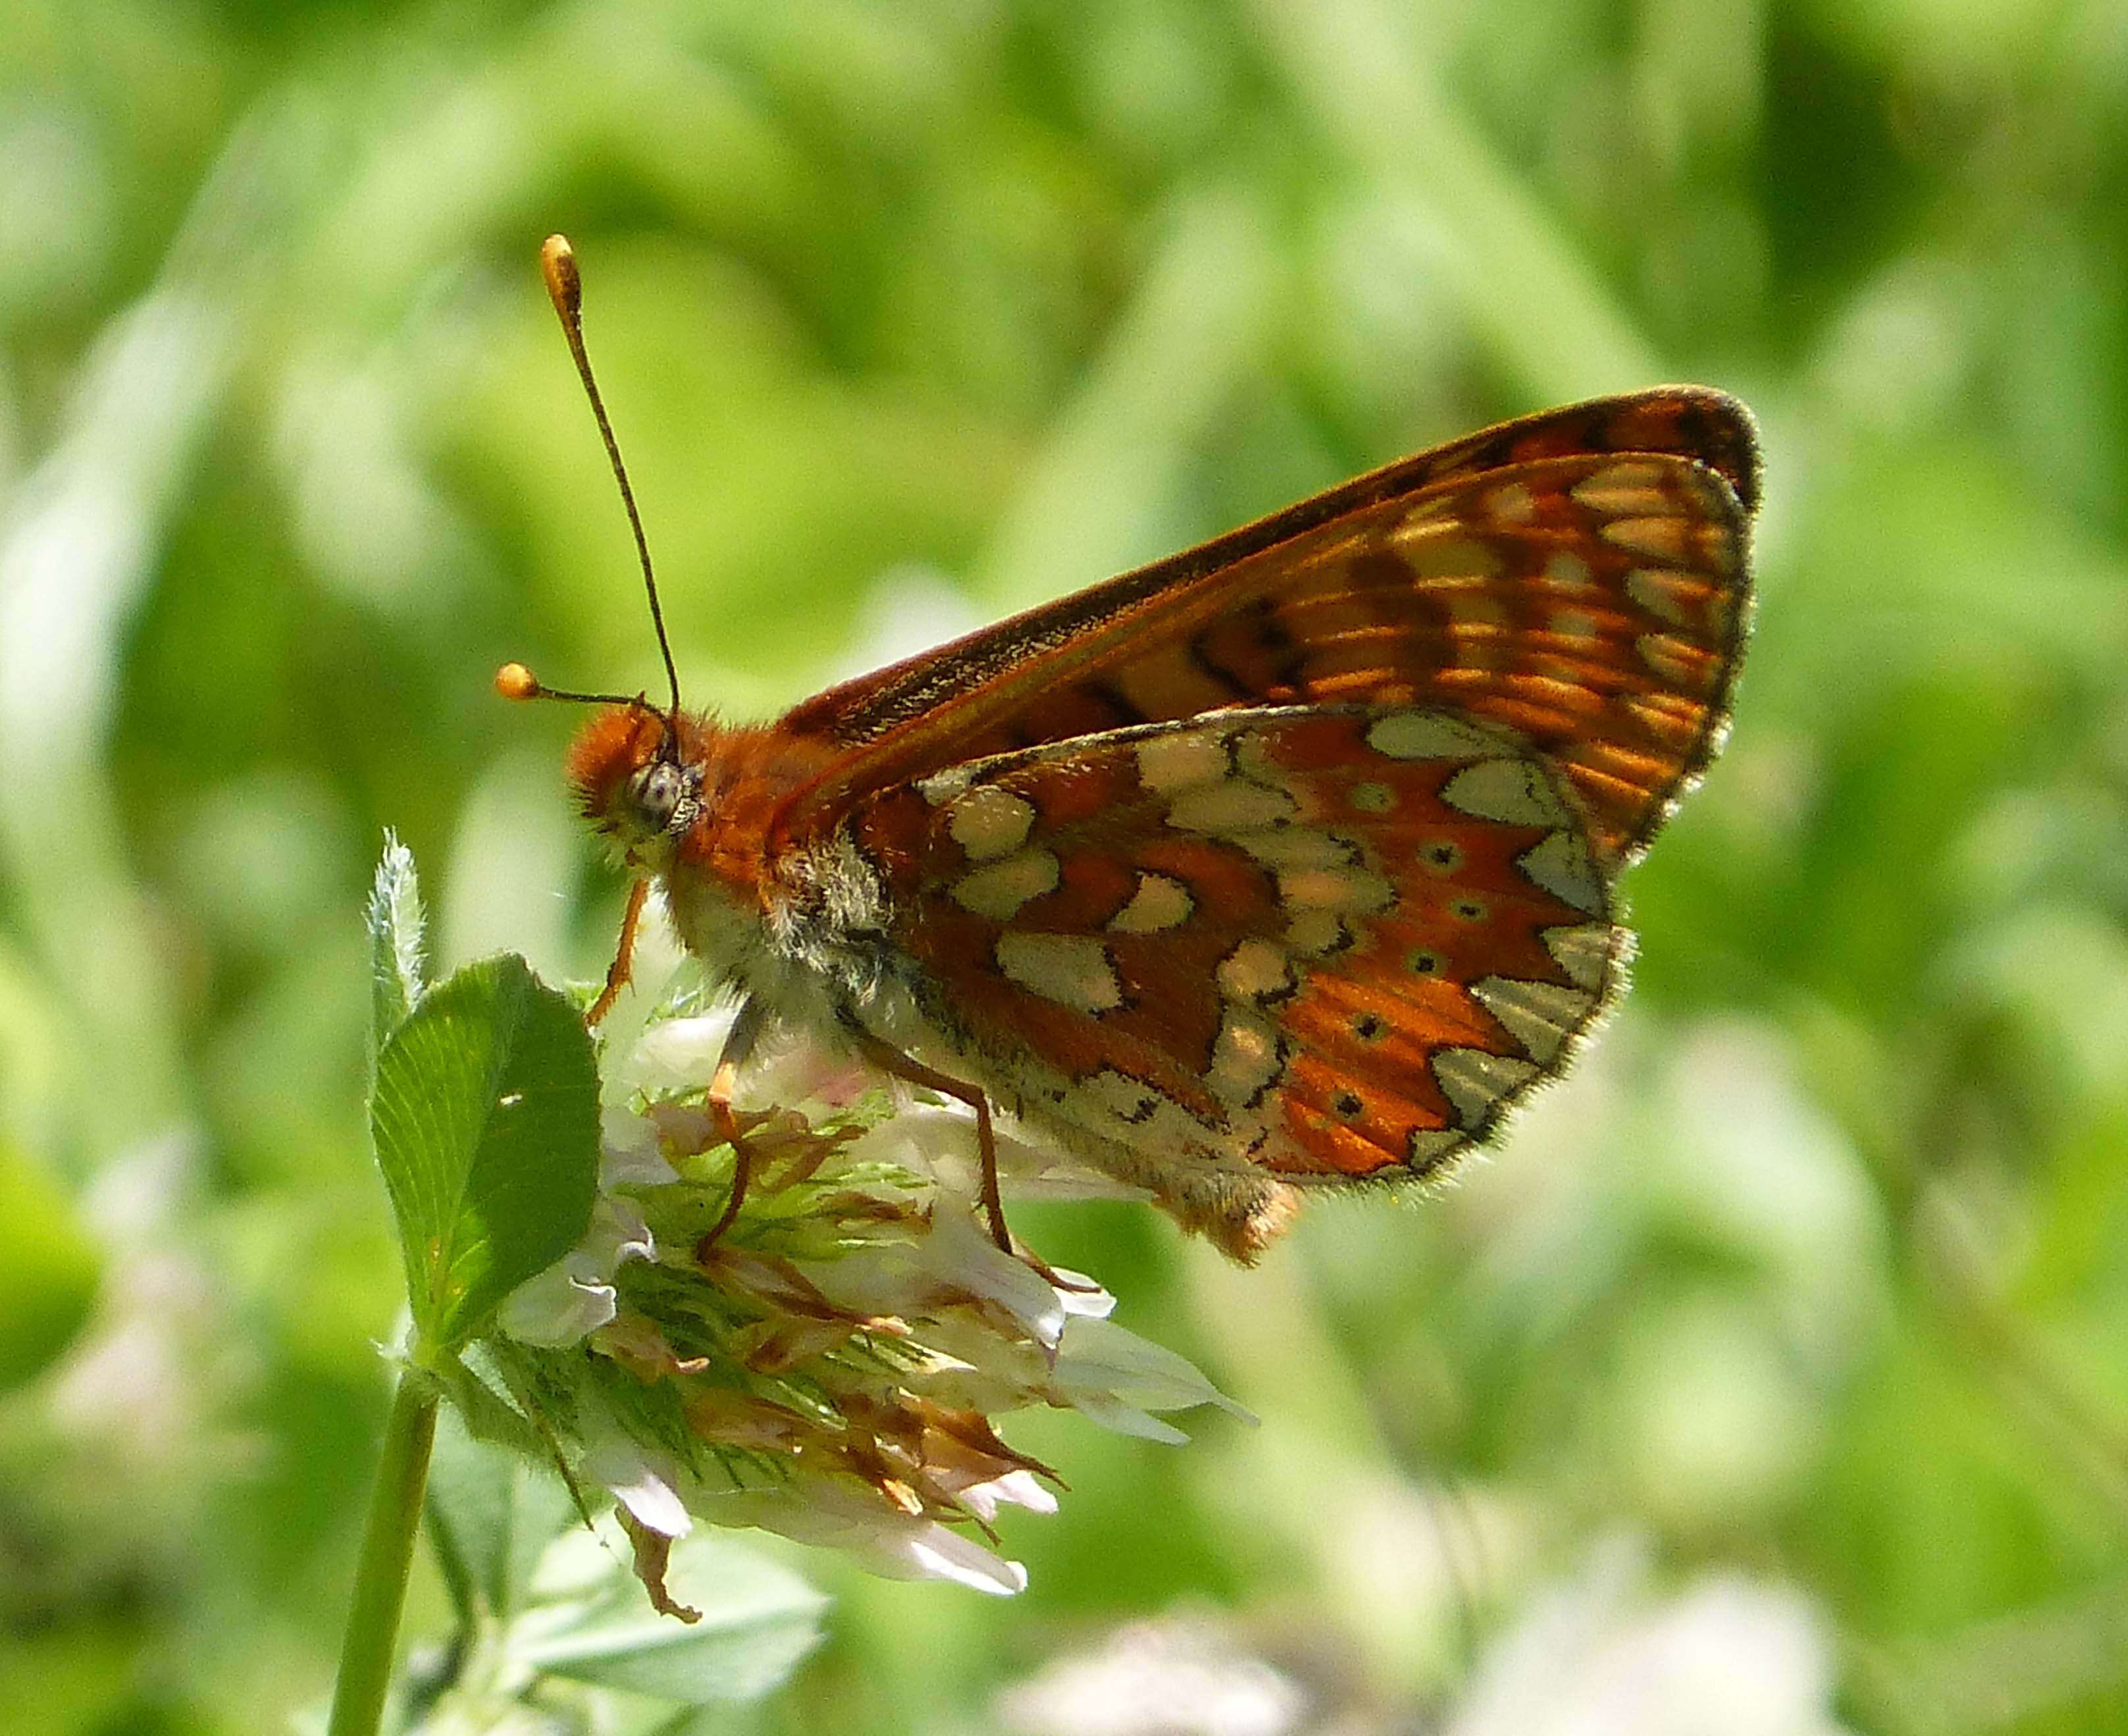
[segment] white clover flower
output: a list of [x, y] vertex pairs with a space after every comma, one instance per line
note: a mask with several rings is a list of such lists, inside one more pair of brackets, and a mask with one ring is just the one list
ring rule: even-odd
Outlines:
[[1003, 1728], [1021, 1736], [1294, 1736], [1300, 1730], [1332, 1728], [1301, 1687], [1214, 1622], [1185, 1616], [1135, 1624], [1119, 1629], [1095, 1648], [1062, 1658], [998, 1696], [994, 1710]]
[[[714, 1245], [702, 1244], [729, 1197], [734, 1159], [700, 1097], [730, 1024], [728, 1016], [677, 1003], [672, 1015], [615, 1021], [633, 1033], [606, 1066], [601, 1192], [588, 1233], [564, 1259], [512, 1292], [484, 1347], [520, 1412], [558, 1448], [572, 1479], [613, 1495], [653, 1601], [677, 1615], [661, 1584], [664, 1555], [694, 1521], [766, 1529], [805, 1543], [836, 1548], [885, 1577], [947, 1580], [996, 1596], [1024, 1588], [1025, 1571], [998, 1553], [992, 1524], [1003, 1507], [1056, 1513], [1055, 1475], [1001, 1439], [993, 1420], [1033, 1405], [1074, 1409], [1106, 1427], [1154, 1440], [1186, 1439], [1154, 1414], [1214, 1403], [1245, 1417], [1188, 1362], [1114, 1323], [1114, 1298], [1090, 1279], [1004, 1253], [976, 1215], [972, 1120], [959, 1106], [895, 1105], [843, 1063], [800, 1047], [785, 1049], [743, 1082], [743, 1103], [800, 1103], [741, 1112], [757, 1167], [740, 1215]], [[1011, 1191], [1117, 1194], [1115, 1185], [1008, 1137], [1000, 1166]]]
[[1195, 1367], [1183, 1358], [1099, 1317], [1081, 1317], [1071, 1321], [1060, 1347], [1055, 1372], [1047, 1389], [1052, 1403], [1066, 1405], [1115, 1431], [1179, 1445], [1188, 1437], [1148, 1413], [1215, 1405], [1252, 1425], [1257, 1419], [1218, 1391]]
[[602, 1196], [610, 1196], [615, 1189], [630, 1186], [659, 1186], [678, 1181], [678, 1173], [663, 1158], [657, 1127], [647, 1117], [625, 1109], [609, 1108], [602, 1112], [600, 1184]]
[[672, 1540], [684, 1536], [692, 1529], [692, 1521], [678, 1489], [680, 1479], [669, 1455], [646, 1452], [634, 1441], [616, 1436], [585, 1451], [578, 1467], [584, 1477], [608, 1491], [625, 1513], [638, 1525]]
[[602, 1191], [596, 1201], [587, 1234], [567, 1257], [514, 1291], [500, 1310], [499, 1324], [506, 1334], [527, 1344], [557, 1347], [577, 1341], [615, 1318], [619, 1295], [610, 1278], [625, 1259], [656, 1260], [656, 1246], [639, 1209], [626, 1196]]
[[1844, 1728], [1832, 1714], [1834, 1664], [1824, 1620], [1794, 1589], [1727, 1574], [1703, 1577], [1665, 1598], [1652, 1591], [1647, 1549], [1634, 1539], [1619, 1536], [1598, 1545], [1579, 1577], [1539, 1595], [1511, 1629], [1489, 1647], [1447, 1729], [1450, 1736], [1690, 1736], [1712, 1729], [1741, 1736], [1843, 1736]]

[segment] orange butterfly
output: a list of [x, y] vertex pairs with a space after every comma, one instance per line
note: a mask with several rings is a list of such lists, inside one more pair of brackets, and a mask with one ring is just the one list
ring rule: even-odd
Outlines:
[[[684, 942], [744, 1004], [710, 1095], [725, 1120], [735, 1068], [768, 1021], [838, 1039], [887, 1073], [964, 1100], [976, 1109], [992, 1230], [1010, 1248], [995, 1191], [990, 1108], [1153, 1196], [1235, 1258], [1250, 1260], [1289, 1223], [1307, 1186], [1436, 1175], [1565, 1063], [1619, 988], [1632, 937], [1618, 922], [1614, 884], [1720, 747], [1750, 612], [1748, 545], [1759, 464], [1750, 413], [1721, 392], [1680, 386], [1598, 400], [1508, 423], [1394, 464], [1223, 537], [824, 692], [767, 725], [729, 725], [646, 700], [608, 699], [571, 749], [568, 774], [587, 816], [639, 873], [659, 880]], [[548, 274], [586, 383], [572, 269], [557, 237]], [[517, 697], [549, 692], [512, 665], [501, 685]]]

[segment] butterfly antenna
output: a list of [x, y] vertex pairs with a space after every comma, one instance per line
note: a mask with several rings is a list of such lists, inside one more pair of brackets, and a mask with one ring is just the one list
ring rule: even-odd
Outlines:
[[541, 683], [525, 664], [512, 661], [500, 667], [494, 678], [495, 689], [502, 697], [513, 701], [552, 700], [573, 703], [613, 706], [644, 706], [644, 697], [571, 691], [552, 688]]
[[[670, 725], [677, 731], [680, 709], [679, 686], [675, 662], [664, 624], [648, 543], [625, 468], [587, 355], [582, 332], [582, 284], [570, 243], [558, 233], [549, 236], [540, 250], [543, 275], [602, 438], [634, 539], [654, 629], [669, 682], [671, 695]], [[539, 697], [596, 697], [593, 696], [564, 695], [553, 690], [539, 689]]]

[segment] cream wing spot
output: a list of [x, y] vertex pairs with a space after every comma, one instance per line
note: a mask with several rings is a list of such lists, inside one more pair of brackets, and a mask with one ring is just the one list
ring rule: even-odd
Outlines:
[[1525, 523], [1534, 518], [1537, 512], [1537, 502], [1527, 485], [1518, 483], [1495, 487], [1484, 495], [1483, 503], [1485, 511], [1496, 520], [1508, 523]]
[[1294, 986], [1290, 962], [1285, 950], [1271, 940], [1253, 938], [1242, 941], [1218, 966], [1216, 976], [1222, 995], [1230, 1001], [1253, 1004], [1290, 992]]
[[1224, 776], [1219, 782], [1187, 789], [1169, 806], [1168, 824], [1181, 830], [1224, 835], [1248, 831], [1291, 820], [1296, 811], [1295, 802], [1285, 792]]
[[1622, 695], [1618, 703], [1633, 716], [1636, 723], [1650, 732], [1657, 740], [1691, 740], [1700, 720], [1692, 702], [1673, 694]]
[[1442, 1092], [1454, 1108], [1463, 1127], [1473, 1130], [1484, 1126], [1497, 1104], [1538, 1074], [1540, 1068], [1531, 1061], [1469, 1048], [1448, 1048], [1435, 1053], [1431, 1065]]
[[1546, 929], [1541, 937], [1546, 949], [1574, 983], [1594, 994], [1601, 992], [1610, 966], [1616, 931], [1606, 924], [1594, 923]]
[[1295, 825], [1237, 835], [1233, 839], [1255, 859], [1275, 868], [1297, 870], [1347, 868], [1359, 861], [1361, 853], [1353, 842], [1313, 828]]
[[1595, 995], [1575, 987], [1495, 976], [1473, 983], [1470, 992], [1541, 1067], [1552, 1067], [1560, 1058], [1570, 1038], [1584, 1025], [1597, 1007]]
[[1475, 817], [1519, 825], [1558, 825], [1570, 817], [1564, 802], [1533, 762], [1518, 759], [1492, 759], [1480, 761], [1454, 775], [1442, 786], [1441, 797], [1452, 806]]
[[1549, 556], [1542, 570], [1544, 578], [1556, 587], [1577, 591], [1590, 587], [1594, 583], [1591, 568], [1582, 556], [1561, 549]]
[[1432, 1167], [1450, 1153], [1468, 1143], [1468, 1135], [1454, 1129], [1415, 1130], [1407, 1138], [1407, 1162], [1413, 1169], [1423, 1170]]
[[1694, 605], [1706, 595], [1706, 582], [1692, 573], [1652, 568], [1636, 568], [1628, 573], [1624, 583], [1627, 596], [1653, 615], [1672, 624], [1689, 628], [1695, 625]]
[[947, 812], [947, 827], [951, 836], [971, 859], [981, 861], [1009, 855], [1024, 845], [1037, 816], [1033, 803], [997, 785], [985, 785], [971, 790], [952, 801]]
[[1279, 873], [1277, 880], [1280, 899], [1289, 910], [1321, 909], [1376, 914], [1391, 908], [1396, 901], [1395, 888], [1386, 878], [1365, 868], [1337, 868]]
[[1230, 756], [1231, 774], [1239, 773], [1243, 781], [1274, 786], [1280, 784], [1286, 776], [1271, 752], [1271, 740], [1266, 734], [1246, 730], [1228, 736], [1226, 747]]
[[1089, 1079], [1075, 1082], [1067, 1088], [1063, 1101], [1067, 1111], [1081, 1124], [1112, 1136], [1126, 1135], [1133, 1145], [1143, 1142], [1154, 1148], [1188, 1149], [1201, 1142], [1212, 1130], [1163, 1092], [1115, 1069], [1105, 1068]]
[[1284, 938], [1287, 946], [1297, 953], [1316, 958], [1330, 956], [1346, 950], [1354, 943], [1351, 931], [1337, 911], [1326, 908], [1303, 909], [1290, 919]]
[[1286, 1062], [1275, 1025], [1256, 1012], [1230, 1006], [1224, 1015], [1214, 1044], [1207, 1083], [1221, 1101], [1235, 1108], [1253, 1107], [1284, 1073]]
[[996, 965], [1009, 979], [1042, 997], [1084, 1013], [1100, 1014], [1121, 1006], [1123, 997], [1120, 982], [1104, 943], [1090, 936], [1008, 931], [999, 936], [994, 949]]
[[968, 764], [951, 767], [919, 780], [915, 786], [919, 795], [932, 806], [943, 806], [967, 790], [972, 782], [973, 768]]
[[1412, 711], [1394, 712], [1374, 722], [1366, 731], [1366, 742], [1375, 751], [1394, 759], [1465, 759], [1498, 752], [1499, 740], [1475, 725], [1434, 711]]
[[1483, 542], [1443, 535], [1435, 527], [1427, 526], [1395, 538], [1398, 554], [1416, 578], [1422, 581], [1462, 578], [1490, 578], [1502, 571], [1503, 559], [1497, 548]]
[[1209, 730], [1192, 730], [1156, 733], [1138, 742], [1134, 749], [1139, 781], [1147, 789], [1164, 793], [1224, 781], [1229, 774], [1225, 747], [1221, 736]]
[[1709, 664], [1694, 656], [1694, 648], [1674, 635], [1660, 632], [1641, 635], [1636, 640], [1636, 650], [1644, 663], [1668, 684], [1683, 692], [1703, 692], [1708, 687]]
[[1038, 848], [1020, 853], [966, 872], [952, 882], [950, 893], [956, 901], [973, 913], [1000, 923], [1012, 920], [1025, 904], [1057, 888], [1062, 870], [1056, 854]]
[[1632, 515], [1660, 513], [1670, 509], [1670, 503], [1664, 488], [1665, 469], [1649, 464], [1627, 461], [1605, 467], [1583, 479], [1570, 488], [1571, 497], [1584, 508], [1606, 518], [1619, 518]]
[[1681, 562], [1690, 559], [1694, 553], [1693, 526], [1680, 517], [1667, 515], [1620, 518], [1603, 525], [1599, 533], [1605, 541], [1631, 554], [1656, 559]]
[[1188, 889], [1180, 882], [1166, 875], [1142, 872], [1130, 901], [1108, 921], [1107, 926], [1111, 932], [1137, 935], [1157, 933], [1180, 926], [1195, 914], [1195, 903]]
[[1374, 815], [1385, 814], [1393, 811], [1397, 804], [1396, 794], [1391, 785], [1370, 781], [1354, 784], [1347, 792], [1347, 800], [1351, 806], [1357, 811]]
[[1598, 874], [1586, 841], [1574, 832], [1556, 830], [1518, 858], [1518, 865], [1532, 882], [1569, 905], [1593, 916], [1604, 910], [1604, 886]]

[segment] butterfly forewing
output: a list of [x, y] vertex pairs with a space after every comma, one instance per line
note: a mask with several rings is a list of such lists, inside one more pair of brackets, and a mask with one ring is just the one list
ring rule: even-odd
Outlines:
[[1013, 749], [1251, 705], [1344, 702], [1452, 707], [1509, 724], [1537, 751], [1556, 757], [1588, 813], [1592, 844], [1614, 866], [1636, 854], [1716, 748], [1747, 615], [1747, 514], [1757, 486], [1748, 415], [1721, 394], [1680, 388], [1577, 407], [1492, 430], [1394, 465], [1230, 535], [825, 694], [786, 718], [791, 731], [831, 735], [853, 751], [792, 806], [796, 821], [838, 811], [860, 792]]
[[1551, 1070], [1603, 1003], [1620, 939], [1575, 806], [1555, 773], [1509, 730], [1461, 716], [1420, 709], [1341, 705], [1256, 710], [1110, 732], [967, 765], [872, 798], [852, 820], [852, 837], [891, 887], [895, 941], [935, 990], [925, 1012], [1004, 1101], [1116, 1145], [1161, 1145], [1175, 1160], [1252, 1164], [1294, 1180], [1425, 1171], [1487, 1130], [1522, 1089]]

